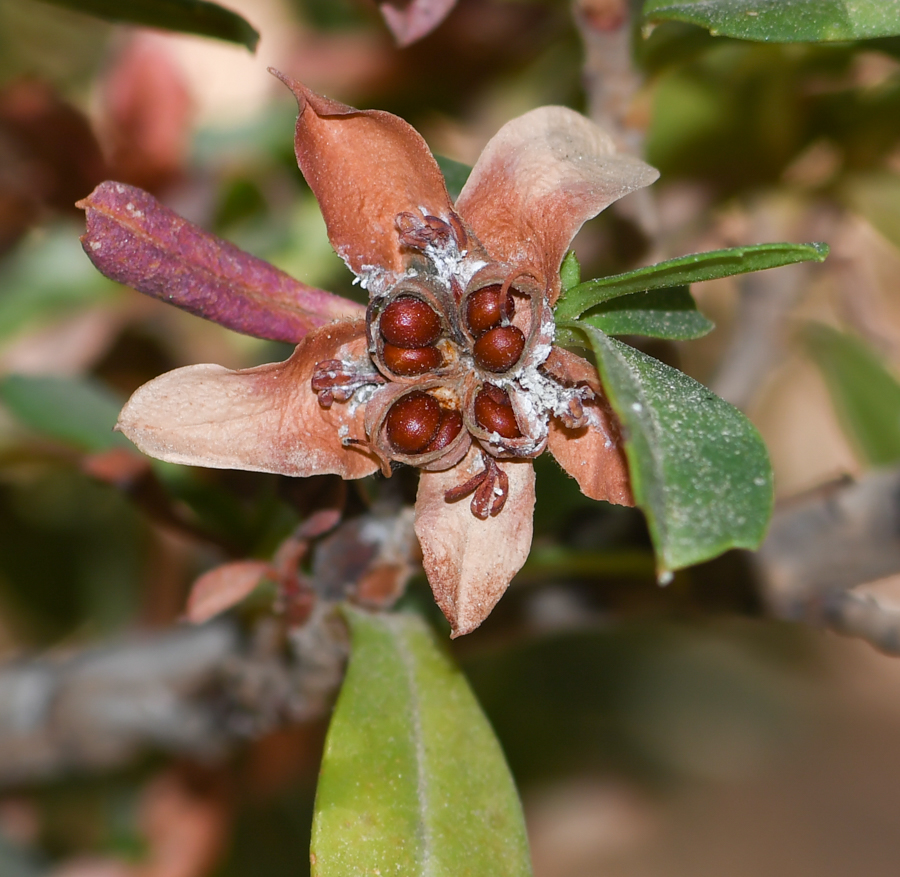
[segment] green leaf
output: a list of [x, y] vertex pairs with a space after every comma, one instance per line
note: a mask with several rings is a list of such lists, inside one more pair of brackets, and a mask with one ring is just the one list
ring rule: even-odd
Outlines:
[[468, 165], [454, 160], [441, 155], [435, 155], [435, 158], [441, 171], [444, 176], [448, 191], [452, 200], [455, 201], [458, 197], [472, 171], [472, 167]]
[[741, 412], [686, 375], [588, 326], [570, 323], [569, 328], [581, 327], [594, 350], [603, 387], [625, 430], [625, 446], [636, 503], [646, 515], [661, 574], [704, 561], [732, 548], [756, 548], [762, 541], [772, 509], [773, 493], [772, 473], [766, 449], [755, 428]]
[[349, 877], [378, 874], [411, 877], [522, 877], [532, 874], [519, 799], [498, 743], [463, 676], [421, 617], [412, 614], [372, 615], [346, 608], [352, 634], [351, 660], [328, 734], [316, 801], [311, 855], [313, 877]]
[[874, 352], [859, 339], [823, 324], [808, 326], [804, 333], [807, 348], [823, 374], [837, 412], [847, 432], [866, 460], [873, 465], [891, 464], [900, 461], [900, 384]]
[[636, 335], [676, 340], [689, 340], [702, 337], [714, 328], [714, 323], [699, 312], [688, 288], [684, 286], [632, 294], [611, 300], [594, 308], [581, 318], [578, 322], [593, 326], [608, 335]]
[[573, 320], [586, 311], [614, 298], [648, 290], [683, 286], [698, 282], [777, 267], [804, 261], [824, 261], [830, 249], [823, 243], [798, 244], [788, 243], [771, 243], [726, 249], [684, 256], [621, 274], [587, 281], [571, 289], [560, 298], [556, 310], [557, 322]]
[[0, 402], [23, 424], [42, 436], [53, 439], [89, 452], [100, 452], [117, 446], [132, 447], [124, 436], [113, 431], [122, 402], [103, 385], [84, 378], [72, 378], [13, 374], [0, 378]]
[[684, 22], [706, 27], [714, 36], [728, 36], [747, 40], [771, 42], [798, 42], [843, 41], [900, 35], [900, 0], [679, 0], [644, 0], [643, 19], [650, 23], [668, 20]]
[[566, 292], [576, 286], [580, 283], [581, 268], [574, 251], [568, 251], [564, 258], [560, 268], [560, 274], [561, 288], [562, 292]]
[[57, 320], [91, 305], [108, 300], [117, 295], [116, 285], [99, 275], [85, 255], [77, 237], [84, 229], [65, 223], [39, 234], [32, 234], [4, 260], [0, 274], [0, 339], [10, 336], [30, 325]]
[[111, 0], [43, 0], [55, 5], [91, 15], [106, 21], [151, 27], [216, 38], [244, 45], [251, 51], [255, 51], [259, 38], [258, 32], [241, 16], [217, 4], [202, 0]]

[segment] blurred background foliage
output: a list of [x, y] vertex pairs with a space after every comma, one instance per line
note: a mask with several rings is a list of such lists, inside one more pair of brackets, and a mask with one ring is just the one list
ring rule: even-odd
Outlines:
[[[102, 279], [80, 251], [77, 201], [106, 177], [144, 186], [177, 211], [313, 285], [358, 297], [346, 268], [330, 249], [317, 205], [296, 168], [291, 147], [295, 102], [264, 70], [268, 63], [351, 105], [389, 109], [415, 124], [437, 153], [470, 165], [491, 134], [510, 117], [543, 103], [562, 103], [591, 113], [663, 172], [652, 192], [590, 222], [576, 244], [586, 278], [689, 252], [768, 240], [826, 240], [834, 253], [826, 265], [703, 284], [692, 291], [720, 329], [699, 343], [648, 342], [648, 352], [687, 371], [751, 414], [770, 446], [781, 500], [900, 459], [900, 250], [900, 43], [897, 38], [830, 44], [765, 44], [713, 37], [695, 25], [672, 22], [618, 36], [605, 25], [601, 0], [462, 0], [435, 32], [402, 51], [393, 45], [374, 4], [356, 0], [274, 0], [231, 3], [262, 34], [257, 54], [210, 40], [114, 25], [35, 0], [0, 0], [0, 653], [13, 669], [46, 654], [51, 663], [84, 649], [145, 638], [179, 623], [191, 582], [215, 564], [250, 557], [266, 559], [336, 484], [148, 464], [111, 432], [119, 405], [138, 385], [171, 367], [208, 360], [239, 368], [285, 357], [288, 347], [231, 334]], [[535, 552], [508, 595], [481, 630], [453, 646], [504, 746], [525, 800], [538, 876], [895, 874], [900, 768], [897, 664], [865, 645], [766, 617], [766, 589], [752, 560], [737, 553], [679, 574], [667, 589], [657, 587], [644, 523], [635, 511], [590, 502], [546, 456], [539, 461]], [[280, 714], [223, 751], [175, 756], [163, 744], [99, 769], [79, 765], [0, 788], [0, 873], [11, 875], [187, 877], [304, 874], [314, 787], [325, 717], [286, 723]], [[413, 497], [414, 479], [349, 484], [342, 504], [348, 516]], [[234, 615], [243, 636], [280, 654], [289, 622], [253, 600]], [[0, 680], [0, 727], [14, 730], [21, 706]], [[408, 599], [430, 605], [424, 581], [415, 580]], [[877, 593], [889, 609], [898, 582], [887, 580]]]

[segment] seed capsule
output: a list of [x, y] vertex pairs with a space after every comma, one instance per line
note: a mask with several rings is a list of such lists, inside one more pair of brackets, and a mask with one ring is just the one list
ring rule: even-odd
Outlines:
[[524, 335], [521, 330], [514, 326], [500, 326], [489, 330], [476, 340], [473, 346], [473, 352], [475, 360], [482, 368], [495, 373], [501, 373], [509, 370], [521, 357], [525, 343]]
[[391, 406], [386, 416], [385, 427], [388, 440], [395, 451], [408, 455], [422, 453], [435, 438], [441, 425], [442, 409], [435, 398], [421, 391], [414, 391], [402, 397]]
[[474, 408], [475, 419], [477, 424], [489, 432], [495, 432], [504, 438], [519, 438], [522, 434], [517, 423], [509, 398], [506, 392], [491, 384], [485, 384], [475, 397]]
[[436, 312], [421, 299], [410, 296], [401, 296], [390, 303], [382, 312], [379, 325], [382, 337], [388, 343], [400, 348], [423, 348], [431, 345], [441, 337], [441, 321]]
[[417, 348], [398, 347], [386, 342], [383, 346], [383, 360], [388, 369], [395, 374], [402, 376], [415, 376], [439, 369], [443, 363], [443, 356], [437, 348], [432, 346]]
[[471, 332], [476, 338], [485, 332], [501, 324], [504, 314], [509, 320], [512, 316], [515, 308], [513, 296], [508, 290], [506, 294], [505, 308], [501, 307], [501, 286], [497, 284], [485, 287], [470, 295], [466, 301], [466, 322]]
[[429, 452], [445, 449], [459, 434], [463, 425], [463, 418], [459, 411], [446, 409], [442, 411], [440, 423], [437, 433], [428, 445], [425, 450]]

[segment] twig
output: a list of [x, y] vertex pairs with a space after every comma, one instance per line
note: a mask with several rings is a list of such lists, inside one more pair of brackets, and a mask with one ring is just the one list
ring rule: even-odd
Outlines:
[[850, 592], [854, 587], [900, 572], [900, 466], [874, 472], [855, 482], [848, 479], [830, 484], [789, 503], [776, 512], [769, 535], [758, 556], [764, 596], [772, 613], [783, 619], [808, 623], [861, 637], [883, 651], [900, 655], [900, 613], [869, 597]]

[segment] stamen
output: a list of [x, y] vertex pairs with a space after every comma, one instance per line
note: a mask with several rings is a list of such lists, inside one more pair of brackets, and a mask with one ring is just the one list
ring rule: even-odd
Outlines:
[[509, 486], [507, 474], [490, 455], [482, 453], [483, 470], [462, 484], [445, 492], [445, 502], [454, 502], [474, 492], [470, 507], [474, 516], [482, 520], [498, 515], [502, 510], [508, 498]]
[[415, 214], [408, 212], [402, 212], [396, 216], [395, 223], [399, 233], [399, 239], [402, 246], [423, 251], [429, 246], [442, 247], [446, 246], [452, 238], [456, 237], [450, 224], [435, 216], [427, 215], [422, 219]]
[[335, 402], [347, 402], [361, 387], [387, 383], [384, 377], [364, 365], [354, 366], [335, 359], [319, 361], [315, 366], [311, 380], [311, 388], [317, 395], [319, 405], [327, 410]]

